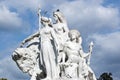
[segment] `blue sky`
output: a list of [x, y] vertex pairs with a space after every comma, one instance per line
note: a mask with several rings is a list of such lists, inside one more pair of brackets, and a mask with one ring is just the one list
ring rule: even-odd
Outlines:
[[120, 0], [0, 0], [0, 39], [1, 37], [0, 44], [0, 77], [4, 77], [9, 79], [7, 80], [29, 80], [29, 75], [25, 74], [20, 71], [15, 63], [11, 58], [12, 52], [20, 45], [21, 41], [38, 30], [38, 21], [37, 12], [38, 6], [39, 6], [44, 10], [48, 11], [47, 15], [48, 17], [52, 17], [52, 12], [59, 8], [64, 14], [68, 22], [69, 28], [71, 29], [75, 29], [79, 30], [83, 38], [83, 44], [82, 44], [85, 51], [87, 51], [89, 42], [92, 40], [94, 41], [94, 49], [91, 60], [91, 67], [94, 71], [97, 76], [98, 77], [101, 73], [105, 72], [109, 72], [113, 73], [114, 80], [119, 80], [120, 78], [120, 48], [120, 4]]

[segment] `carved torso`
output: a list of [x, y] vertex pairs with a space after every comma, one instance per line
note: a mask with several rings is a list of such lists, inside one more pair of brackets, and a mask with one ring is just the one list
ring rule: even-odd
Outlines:
[[51, 34], [51, 29], [53, 28], [47, 27], [43, 28], [42, 28], [40, 33], [42, 41], [51, 40], [52, 39]]

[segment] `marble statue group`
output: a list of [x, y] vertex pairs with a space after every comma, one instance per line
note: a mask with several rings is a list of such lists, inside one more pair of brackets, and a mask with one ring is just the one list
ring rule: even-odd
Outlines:
[[89, 45], [89, 49], [88, 53], [85, 53], [82, 48], [82, 39], [81, 35], [79, 31], [74, 29], [75, 30], [70, 30], [68, 27], [67, 22], [63, 14], [60, 10], [55, 10], [57, 11], [53, 12], [53, 20], [50, 18], [41, 15], [41, 9], [38, 10], [39, 21], [39, 25], [40, 29], [35, 33], [29, 36], [29, 37], [22, 41], [19, 48], [16, 49], [13, 53], [12, 57], [13, 59], [21, 70], [25, 73], [28, 73], [31, 77], [31, 79], [29, 80], [97, 80], [93, 71], [90, 67], [90, 61], [91, 55], [92, 53], [93, 43], [92, 41]]

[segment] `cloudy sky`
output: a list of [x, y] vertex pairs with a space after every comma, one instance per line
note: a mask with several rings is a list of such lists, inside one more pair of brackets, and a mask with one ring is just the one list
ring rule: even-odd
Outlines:
[[8, 78], [8, 80], [29, 80], [29, 75], [25, 74], [20, 71], [15, 63], [11, 58], [12, 53], [19, 45], [23, 39], [24, 39], [38, 30], [38, 23], [37, 10], [39, 5], [43, 10], [47, 11], [49, 12], [45, 15], [52, 18], [52, 12], [56, 10], [56, 9], [60, 9], [64, 14], [68, 22], [69, 28], [71, 29], [75, 29], [79, 30], [83, 38], [83, 45], [82, 43], [85, 52], [89, 51], [88, 50], [88, 45], [92, 39], [94, 42], [94, 49], [91, 60], [91, 67], [94, 71], [97, 77], [104, 72], [110, 72], [113, 74], [114, 80], [120, 80], [120, 29], [120, 0], [0, 0], [0, 51], [0, 78], [5, 77], [3, 78]]

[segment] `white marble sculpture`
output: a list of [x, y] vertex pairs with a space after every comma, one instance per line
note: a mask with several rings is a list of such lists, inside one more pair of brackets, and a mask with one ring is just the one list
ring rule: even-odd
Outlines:
[[12, 57], [13, 59], [21, 70], [25, 73], [27, 73], [31, 76], [31, 80], [97, 80], [93, 71], [90, 67], [90, 60], [92, 52], [93, 42], [90, 43], [89, 48], [89, 52], [87, 53], [84, 52], [82, 48], [82, 38], [78, 30], [69, 30], [67, 24], [67, 22], [63, 14], [58, 10], [57, 9], [54, 13], [53, 11], [53, 17], [55, 21], [55, 23], [53, 23], [52, 19], [41, 15], [41, 11], [40, 8], [38, 12], [39, 20], [39, 27], [41, 27], [36, 33], [30, 36], [21, 42], [20, 47], [16, 49], [13, 53]]
[[53, 17], [55, 21], [55, 23], [53, 25], [54, 31], [55, 29], [56, 34], [59, 44], [59, 51], [58, 49], [59, 52], [57, 60], [58, 58], [58, 62], [62, 62], [60, 61], [65, 62], [65, 55], [63, 49], [63, 47], [65, 43], [69, 38], [68, 39], [68, 34], [69, 30], [67, 26], [67, 22], [64, 16], [59, 10], [59, 8], [57, 11], [53, 12]]

